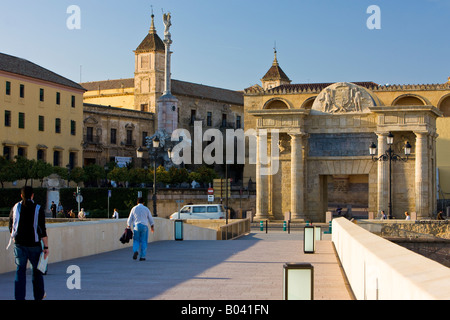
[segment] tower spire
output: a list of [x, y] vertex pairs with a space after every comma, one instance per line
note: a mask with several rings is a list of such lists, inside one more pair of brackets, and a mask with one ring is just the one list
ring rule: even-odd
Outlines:
[[274, 57], [273, 66], [279, 66], [277, 58], [277, 51], [276, 46], [276, 42], [275, 40], [274, 47]]
[[153, 6], [151, 6], [151, 26], [149, 32], [150, 33], [156, 33], [156, 29], [154, 23], [154, 19]]

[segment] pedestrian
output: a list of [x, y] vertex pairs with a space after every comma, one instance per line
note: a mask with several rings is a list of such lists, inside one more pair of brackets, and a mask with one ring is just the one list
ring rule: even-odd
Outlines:
[[405, 220], [411, 220], [410, 216], [408, 212], [405, 212]]
[[52, 214], [52, 218], [56, 218], [56, 212], [57, 208], [55, 203], [54, 202], [53, 200], [52, 202], [50, 208]]
[[86, 218], [86, 214], [85, 213], [84, 208], [81, 208], [80, 212], [78, 213], [78, 217], [80, 220], [84, 220]]
[[115, 207], [112, 218], [119, 219], [119, 214], [116, 208]]
[[57, 208], [57, 216], [64, 217], [64, 209], [60, 201], [59, 202]]
[[146, 257], [147, 246], [148, 240], [148, 225], [150, 225], [152, 234], [154, 231], [154, 221], [150, 211], [147, 207], [143, 205], [144, 201], [142, 197], [138, 197], [137, 205], [131, 209], [130, 214], [127, 221], [127, 228], [131, 228], [134, 224], [133, 235], [133, 259], [136, 260], [139, 253], [140, 253], [140, 261], [144, 261]]
[[442, 210], [438, 212], [437, 216], [437, 220], [445, 220], [445, 218], [443, 216], [443, 211]]
[[[32, 269], [32, 279], [34, 300], [42, 300], [45, 296], [43, 274], [37, 268], [42, 251], [45, 259], [49, 256], [48, 240], [45, 223], [45, 213], [42, 207], [33, 201], [34, 195], [33, 188], [27, 185], [21, 189], [21, 201], [15, 204], [10, 213], [9, 222], [9, 229], [11, 233], [10, 243], [8, 244], [8, 248], [13, 241], [15, 245], [14, 252], [15, 256], [16, 270], [14, 292], [16, 300], [25, 300], [26, 294], [26, 277], [27, 261], [30, 261]], [[41, 240], [44, 243], [42, 248]]]
[[386, 214], [385, 213], [383, 209], [381, 212], [381, 220], [386, 220], [387, 218]]

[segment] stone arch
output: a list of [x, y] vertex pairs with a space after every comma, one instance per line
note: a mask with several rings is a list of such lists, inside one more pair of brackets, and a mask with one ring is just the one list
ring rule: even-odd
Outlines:
[[401, 95], [394, 99], [393, 103], [392, 101], [392, 106], [416, 106], [431, 105], [431, 103], [426, 99], [425, 98], [415, 94], [403, 94], [405, 95]]
[[314, 105], [315, 99], [318, 97], [316, 96], [312, 97], [311, 97], [305, 100], [301, 107], [303, 109], [312, 109], [313, 103]]
[[269, 100], [264, 104], [263, 109], [289, 109], [291, 108], [290, 103], [286, 100], [282, 98], [273, 98]]
[[445, 95], [439, 100], [439, 101], [437, 106], [439, 110], [443, 112], [443, 116], [446, 117], [450, 117], [450, 93]]

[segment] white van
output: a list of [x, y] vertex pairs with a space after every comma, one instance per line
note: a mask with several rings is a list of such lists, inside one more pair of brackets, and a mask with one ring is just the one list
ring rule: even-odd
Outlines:
[[186, 205], [180, 209], [180, 213], [176, 212], [171, 215], [170, 218], [171, 220], [180, 219], [225, 219], [225, 215], [226, 213], [224, 207], [220, 204], [198, 204], [194, 205]]

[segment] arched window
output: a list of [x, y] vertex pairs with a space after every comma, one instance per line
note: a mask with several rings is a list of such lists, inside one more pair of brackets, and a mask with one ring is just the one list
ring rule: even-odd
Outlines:
[[450, 117], [450, 94], [446, 96], [439, 102], [438, 107], [443, 113], [443, 116], [446, 117]]
[[269, 100], [266, 104], [265, 104], [263, 109], [269, 109], [273, 110], [278, 109], [289, 109], [289, 107], [288, 103], [283, 100], [277, 98]]
[[422, 106], [427, 104], [423, 98], [417, 95], [413, 95], [407, 94], [408, 95], [403, 95], [398, 97], [393, 101], [392, 105], [395, 106]]

